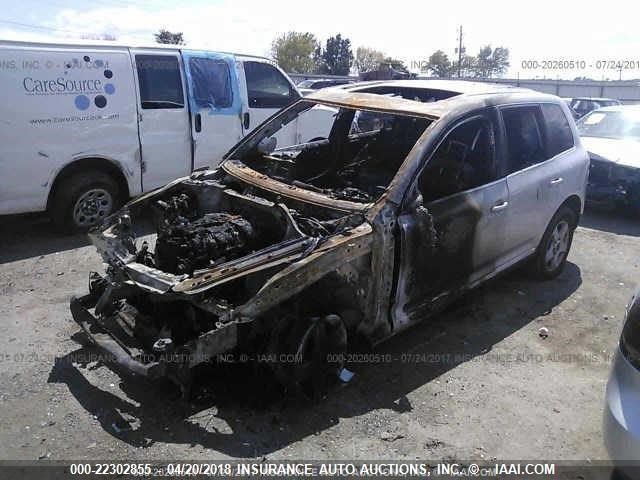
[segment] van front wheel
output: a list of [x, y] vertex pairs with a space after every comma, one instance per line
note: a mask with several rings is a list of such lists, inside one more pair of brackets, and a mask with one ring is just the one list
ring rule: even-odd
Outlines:
[[57, 187], [52, 200], [50, 213], [54, 224], [61, 230], [72, 233], [85, 232], [94, 226], [99, 224], [105, 218], [115, 211], [122, 203], [121, 195], [117, 184], [113, 178], [107, 174], [100, 172], [78, 173], [64, 180]]

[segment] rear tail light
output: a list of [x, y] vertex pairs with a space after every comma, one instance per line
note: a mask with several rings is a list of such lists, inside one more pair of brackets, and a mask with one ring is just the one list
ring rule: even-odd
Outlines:
[[632, 299], [627, 309], [626, 318], [622, 332], [620, 342], [620, 346], [622, 353], [631, 364], [638, 369], [640, 369], [640, 297], [637, 293]]

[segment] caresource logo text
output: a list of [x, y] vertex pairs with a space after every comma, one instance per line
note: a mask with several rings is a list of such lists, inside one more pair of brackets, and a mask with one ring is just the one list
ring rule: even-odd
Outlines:
[[31, 77], [25, 77], [23, 80], [23, 86], [25, 91], [30, 94], [67, 94], [90, 93], [98, 93], [102, 91], [102, 80], [98, 79], [87, 79], [79, 80], [67, 79], [63, 77], [59, 77], [55, 79], [44, 80], [34, 79]]

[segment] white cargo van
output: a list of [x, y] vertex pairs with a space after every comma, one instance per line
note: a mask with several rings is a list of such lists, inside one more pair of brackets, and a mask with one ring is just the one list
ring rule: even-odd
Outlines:
[[[226, 151], [263, 121], [300, 96], [293, 82], [269, 60], [260, 57], [159, 46], [142, 48], [101, 43], [88, 45], [48, 44], [0, 41], [0, 215], [48, 210], [57, 225], [73, 230], [86, 230], [130, 197], [155, 188], [204, 166], [216, 166]], [[315, 112], [316, 117], [303, 125], [293, 122], [276, 137], [279, 147], [327, 137], [334, 112], [328, 108]]]

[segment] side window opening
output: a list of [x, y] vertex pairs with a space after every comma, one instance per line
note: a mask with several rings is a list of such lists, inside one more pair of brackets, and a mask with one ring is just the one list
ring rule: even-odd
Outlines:
[[497, 171], [495, 159], [493, 130], [490, 121], [482, 116], [467, 121], [456, 127], [450, 132], [440, 144], [427, 164], [419, 179], [419, 188], [426, 202], [433, 201], [489, 183], [497, 179]]
[[542, 110], [546, 125], [547, 149], [547, 155], [550, 158], [573, 147], [574, 143], [573, 134], [568, 121], [561, 107], [555, 104], [542, 104]]
[[510, 107], [502, 110], [502, 117], [504, 122], [508, 152], [508, 173], [512, 173], [544, 161], [547, 159], [542, 134], [542, 121], [540, 109], [536, 106], [527, 106], [523, 107]]
[[194, 57], [189, 60], [189, 67], [192, 81], [194, 100], [199, 108], [227, 108], [232, 105], [233, 97], [231, 82], [231, 78], [228, 64], [224, 61], [207, 58], [198, 58]]
[[249, 108], [281, 108], [286, 106], [293, 101], [296, 97], [295, 91], [287, 79], [273, 66], [267, 63], [249, 61], [244, 63], [244, 68], [247, 86]]
[[142, 109], [173, 109], [184, 108], [184, 99], [182, 82], [178, 59], [174, 56], [158, 55], [136, 55], [135, 57], [140, 91], [141, 105]]

